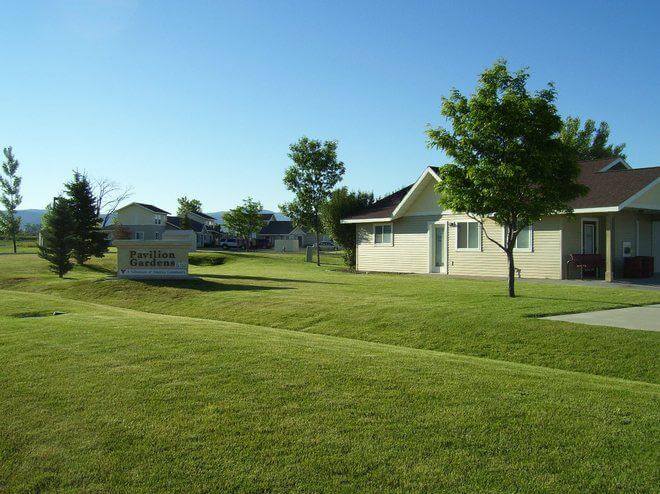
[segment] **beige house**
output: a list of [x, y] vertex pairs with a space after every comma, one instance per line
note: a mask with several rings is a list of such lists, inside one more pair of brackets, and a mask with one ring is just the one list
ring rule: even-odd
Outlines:
[[[196, 247], [204, 247], [212, 244], [214, 239], [216, 222], [214, 218], [201, 212], [188, 213], [189, 230], [183, 230], [180, 216], [169, 216], [168, 212], [154, 205], [143, 203], [133, 202], [117, 210], [116, 222], [126, 230], [131, 239], [148, 241], [187, 237], [193, 237], [193, 242]], [[108, 229], [112, 234], [113, 228]]]
[[[581, 170], [580, 181], [589, 187], [589, 193], [571, 204], [575, 214], [548, 216], [519, 234], [515, 251], [517, 273], [519, 277], [561, 279], [579, 276], [579, 270], [569, 264], [572, 254], [594, 254], [602, 256], [604, 267], [599, 275], [608, 280], [622, 276], [625, 257], [650, 256], [655, 257], [655, 273], [660, 272], [660, 167], [632, 169], [622, 158], [580, 162]], [[357, 253], [357, 270], [367, 271], [485, 276], [506, 276], [507, 260], [503, 251], [486, 237], [480, 224], [464, 214], [445, 210], [438, 205], [438, 197], [434, 188], [439, 179], [436, 168], [429, 166], [415, 183], [379, 200], [368, 209], [341, 222], [356, 225]], [[500, 242], [505, 233], [499, 225], [487, 220], [484, 225], [489, 235]]]

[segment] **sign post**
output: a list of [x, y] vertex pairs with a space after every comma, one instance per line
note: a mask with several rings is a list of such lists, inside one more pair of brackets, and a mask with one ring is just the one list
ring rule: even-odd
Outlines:
[[191, 250], [190, 242], [178, 240], [155, 240], [151, 241], [139, 240], [115, 240], [114, 244], [117, 249], [117, 277], [133, 279], [181, 279], [189, 278], [188, 269], [188, 255]]

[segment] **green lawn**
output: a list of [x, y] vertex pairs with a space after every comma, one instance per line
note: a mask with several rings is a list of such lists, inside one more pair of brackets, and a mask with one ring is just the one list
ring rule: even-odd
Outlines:
[[[38, 251], [37, 242], [37, 238], [30, 238], [28, 239], [21, 239], [17, 241], [17, 253], [23, 253], [21, 254], [29, 253], [36, 254]], [[0, 238], [0, 254], [11, 253], [13, 254], [13, 244], [11, 240], [4, 239]]]
[[0, 257], [0, 491], [155, 492], [262, 491], [631, 492], [655, 492], [660, 481], [660, 389], [657, 362], [660, 351], [660, 334], [537, 320], [541, 314], [660, 302], [657, 292], [528, 283], [519, 284], [520, 298], [508, 300], [503, 282], [458, 280], [424, 276], [358, 275], [345, 272], [335, 263], [319, 267], [302, 262], [302, 255], [195, 253], [191, 270], [203, 278], [184, 282], [119, 281], [109, 278], [114, 256], [75, 270], [63, 281], [46, 272], [45, 263], [33, 255]]
[[480, 356], [496, 359], [659, 383], [660, 377], [657, 361], [660, 350], [660, 335], [647, 332], [588, 326], [536, 319], [538, 315], [602, 309], [660, 302], [660, 292], [547, 284], [518, 283], [519, 298], [508, 299], [504, 282], [445, 279], [439, 277], [383, 274], [357, 275], [345, 272], [335, 264], [319, 267], [303, 262], [303, 255], [202, 253], [193, 255], [191, 272], [202, 276], [200, 280], [167, 282], [103, 281], [114, 269], [114, 255], [71, 273], [69, 279], [60, 280], [45, 270], [45, 262], [34, 256], [0, 257], [0, 288], [51, 293], [68, 298], [93, 301], [150, 312], [206, 318], [331, 335], [396, 345]]

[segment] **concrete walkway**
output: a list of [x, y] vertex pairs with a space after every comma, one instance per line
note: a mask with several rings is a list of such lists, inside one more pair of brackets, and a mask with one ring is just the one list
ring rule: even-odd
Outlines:
[[621, 328], [651, 331], [660, 331], [660, 304], [645, 306], [616, 309], [545, 317], [544, 319], [602, 326], [608, 326]]

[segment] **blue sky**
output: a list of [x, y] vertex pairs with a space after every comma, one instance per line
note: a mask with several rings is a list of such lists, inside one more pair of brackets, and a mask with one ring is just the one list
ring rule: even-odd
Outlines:
[[444, 156], [425, 147], [425, 125], [441, 125], [440, 100], [453, 86], [470, 93], [480, 72], [500, 56], [508, 59], [512, 68], [530, 66], [533, 88], [554, 80], [558, 88], [560, 113], [609, 121], [615, 142], [626, 142], [629, 161], [633, 166], [660, 165], [660, 2], [505, 2], [313, 2], [96, 1], [18, 2], [3, 5], [3, 25], [0, 34], [3, 73], [0, 79], [0, 146], [12, 145], [22, 164], [24, 208], [42, 208], [76, 167], [94, 176], [107, 177], [135, 187], [134, 200], [153, 203], [172, 211], [180, 194], [199, 198], [208, 212], [231, 208], [250, 195], [272, 210], [291, 197], [280, 181], [288, 162], [288, 145], [301, 136], [338, 140], [340, 157], [347, 165], [344, 185], [384, 194], [413, 181], [427, 164], [443, 164]]

